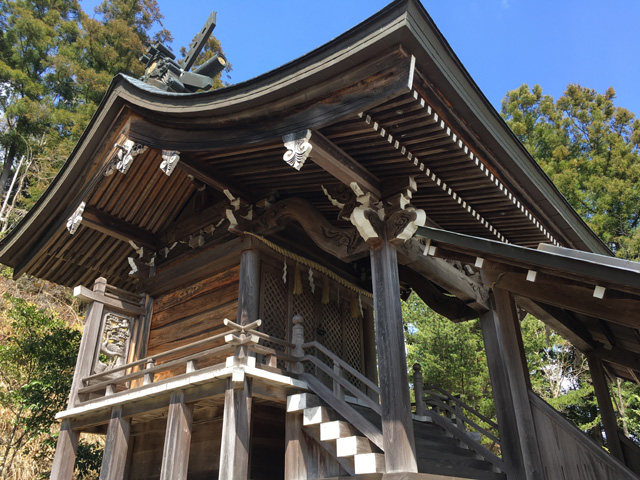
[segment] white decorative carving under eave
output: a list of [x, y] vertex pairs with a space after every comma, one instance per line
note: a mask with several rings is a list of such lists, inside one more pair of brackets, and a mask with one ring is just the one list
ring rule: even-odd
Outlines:
[[118, 151], [116, 155], [117, 161], [116, 167], [119, 172], [126, 174], [131, 166], [135, 157], [146, 151], [149, 148], [145, 145], [137, 144], [131, 140], [127, 139], [123, 143], [122, 145], [116, 144]]
[[284, 145], [287, 150], [283, 157], [284, 161], [297, 170], [300, 170], [312, 150], [312, 146], [308, 141], [312, 135], [311, 130], [305, 130], [282, 136]]
[[81, 202], [80, 204], [73, 214], [69, 218], [67, 222], [66, 227], [70, 234], [74, 235], [77, 230], [83, 219], [82, 217], [86, 204], [85, 202]]
[[162, 158], [163, 160], [159, 168], [168, 176], [170, 176], [175, 168], [180, 159], [180, 152], [172, 150], [162, 150]]
[[126, 363], [130, 337], [130, 331], [132, 318], [108, 312], [103, 316], [103, 326], [102, 335], [100, 339], [99, 354], [95, 364], [94, 373], [100, 373], [117, 367]]

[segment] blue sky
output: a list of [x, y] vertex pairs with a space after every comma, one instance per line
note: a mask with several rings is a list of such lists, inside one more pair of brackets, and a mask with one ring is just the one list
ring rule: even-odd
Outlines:
[[[541, 85], [544, 92], [558, 98], [569, 83], [578, 83], [603, 93], [610, 85], [616, 90], [618, 104], [640, 115], [640, 0], [441, 0], [423, 0], [423, 4], [460, 59], [492, 104], [498, 109], [506, 92], [524, 83]], [[173, 51], [189, 43], [212, 9], [218, 13], [218, 25], [214, 31], [233, 67], [230, 82], [235, 83], [254, 77], [294, 59], [323, 44], [364, 20], [387, 4], [388, 0], [220, 0], [210, 1], [188, 0], [157, 0], [165, 17], [164, 24], [174, 35]], [[98, 0], [83, 0], [83, 7], [89, 12]]]

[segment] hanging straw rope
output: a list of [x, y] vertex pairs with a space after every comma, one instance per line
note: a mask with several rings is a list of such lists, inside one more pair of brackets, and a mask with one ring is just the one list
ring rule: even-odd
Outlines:
[[254, 237], [276, 252], [300, 264], [310, 267], [341, 285], [356, 293], [369, 298], [373, 298], [373, 294], [361, 288], [338, 275], [324, 266], [316, 262], [289, 251], [281, 247], [261, 236], [251, 232], [242, 232], [246, 235]]

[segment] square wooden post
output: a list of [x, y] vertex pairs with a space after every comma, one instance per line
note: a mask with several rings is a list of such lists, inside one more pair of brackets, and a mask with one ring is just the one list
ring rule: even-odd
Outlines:
[[617, 421], [610, 394], [603, 366], [601, 360], [592, 354], [587, 356], [590, 371], [593, 385], [606, 436], [606, 441], [610, 451], [615, 457], [623, 463], [625, 463], [624, 457], [618, 431]]
[[61, 425], [60, 429], [60, 433], [58, 438], [50, 476], [51, 480], [71, 480], [73, 476], [79, 436], [79, 432], [75, 431], [71, 429], [71, 422], [68, 420], [64, 420]]
[[[93, 302], [90, 307], [85, 318], [85, 323], [69, 397], [68, 408], [73, 408], [78, 402], [78, 391], [82, 386], [82, 379], [91, 374], [95, 352], [99, 342], [98, 336], [100, 332], [101, 322], [105, 306], [99, 302]], [[62, 421], [60, 433], [57, 442], [50, 478], [57, 480], [70, 480], [73, 476], [77, 447], [79, 436], [79, 432], [72, 430], [70, 420]], [[95, 282], [93, 288], [94, 292], [105, 293], [107, 283], [105, 278], [99, 277]]]
[[499, 327], [495, 312], [491, 310], [480, 316], [480, 321], [490, 377], [494, 402], [500, 435], [503, 457], [507, 470], [507, 475], [510, 480], [525, 480], [526, 476], [520, 444], [511, 391], [506, 370], [506, 363], [503, 353], [502, 344], [499, 333]]
[[286, 413], [285, 434], [285, 473], [284, 480], [307, 480], [312, 471], [317, 470], [317, 466], [307, 465], [314, 460], [313, 450], [309, 443], [309, 439], [304, 433], [302, 429], [303, 425], [303, 415], [297, 412]]
[[491, 300], [494, 317], [497, 322], [499, 345], [507, 376], [515, 422], [522, 455], [525, 476], [526, 480], [541, 480], [545, 478], [541, 462], [536, 431], [529, 396], [530, 385], [529, 372], [525, 360], [519, 321], [515, 304], [509, 292], [501, 289], [495, 288], [492, 293]]
[[386, 472], [417, 472], [413, 426], [405, 349], [396, 248], [385, 239], [370, 250], [374, 300], [374, 308], [381, 396], [382, 419]]
[[251, 380], [244, 376], [240, 388], [234, 388], [234, 382], [230, 377], [226, 387], [223, 419], [219, 475], [219, 479], [248, 480], [250, 469], [251, 414], [252, 404]]
[[123, 480], [126, 467], [130, 434], [130, 419], [122, 418], [122, 407], [120, 406], [112, 409], [111, 417], [108, 426], [103, 457], [99, 479], [102, 480]]
[[160, 480], [186, 480], [187, 478], [193, 419], [193, 404], [188, 405], [184, 403], [184, 391], [173, 392], [170, 400], [163, 452]]

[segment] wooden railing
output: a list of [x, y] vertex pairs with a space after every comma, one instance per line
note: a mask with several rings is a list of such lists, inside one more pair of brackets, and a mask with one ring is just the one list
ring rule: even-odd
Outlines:
[[415, 413], [418, 418], [427, 417], [433, 422], [440, 426], [468, 447], [473, 450], [500, 470], [505, 472], [505, 464], [499, 456], [482, 443], [482, 438], [487, 439], [497, 451], [500, 451], [501, 442], [497, 423], [466, 404], [459, 398], [434, 385], [424, 387], [420, 364], [413, 365], [414, 373]]
[[[238, 357], [247, 356], [249, 351], [262, 355], [267, 366], [274, 367], [278, 358], [294, 366], [298, 361], [297, 357], [257, 344], [261, 339], [280, 344], [290, 349], [293, 348], [293, 344], [270, 336], [256, 330], [262, 322], [258, 320], [244, 326], [225, 319], [224, 324], [227, 328], [222, 332], [202, 340], [103, 371], [83, 378], [81, 388], [77, 391], [81, 400], [98, 394], [110, 395], [118, 391], [129, 390], [153, 383], [155, 376], [162, 372], [171, 372], [192, 373], [198, 370], [199, 362], [221, 359], [234, 355]], [[193, 352], [183, 356], [186, 352]]]

